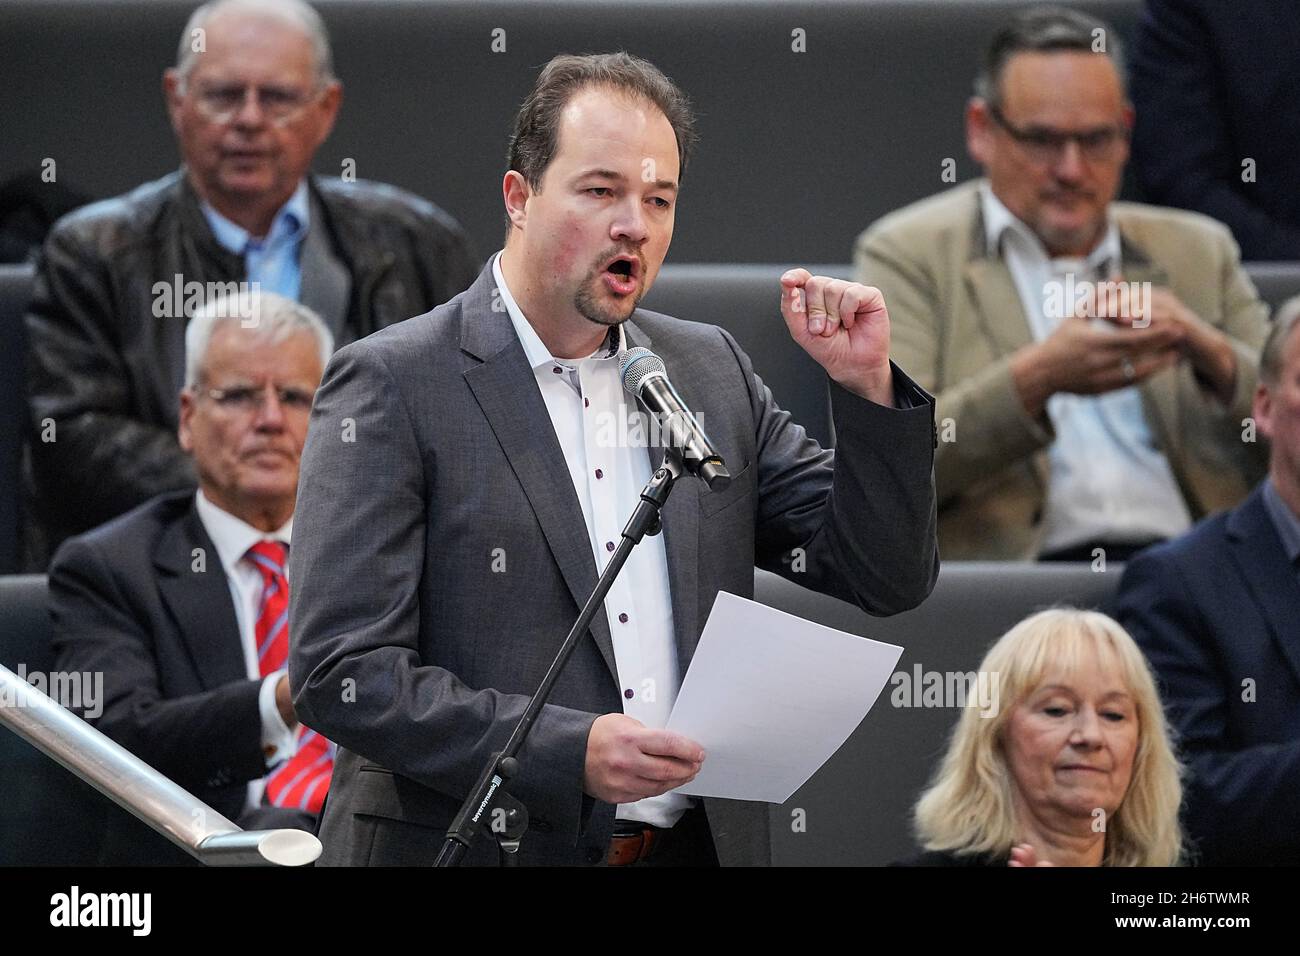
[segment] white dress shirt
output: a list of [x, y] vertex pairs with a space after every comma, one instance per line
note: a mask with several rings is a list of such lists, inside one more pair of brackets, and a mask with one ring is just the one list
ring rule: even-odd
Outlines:
[[[554, 359], [512, 297], [500, 268], [500, 253], [493, 260], [493, 274], [503, 302], [530, 363], [568, 467], [585, 520], [597, 572], [603, 571], [652, 471], [647, 446], [650, 432], [620, 382], [619, 355], [625, 348], [623, 326], [613, 328], [604, 345], [585, 359]], [[680, 687], [667, 561], [662, 535], [648, 536], [634, 549], [604, 601], [626, 714], [655, 729], [665, 726]], [[689, 797], [670, 793], [617, 807], [617, 818], [671, 827], [692, 803]]]
[[[263, 586], [262, 574], [245, 556], [252, 546], [263, 539], [291, 544], [292, 518], [271, 535], [255, 528], [214, 504], [199, 490], [196, 494], [196, 506], [200, 520], [215, 546], [231, 592], [248, 677], [252, 680], [260, 679], [260, 671], [255, 630]], [[281, 669], [263, 678], [259, 696], [263, 746], [268, 771], [296, 753], [297, 722], [291, 727], [284, 723], [275, 701], [275, 690], [279, 680], [287, 671]], [[250, 809], [260, 805], [265, 778], [249, 781], [246, 807]]]
[[[1049, 451], [1050, 476], [1044, 512], [1044, 533], [1041, 554], [1092, 542], [1137, 543], [1176, 536], [1191, 527], [1191, 516], [1166, 457], [1157, 447], [1144, 413], [1140, 389], [1136, 385], [1093, 396], [1058, 393], [1047, 400], [1047, 412], [1057, 436]], [[1049, 313], [1048, 303], [1060, 298], [1060, 288], [1072, 274], [1075, 282], [1108, 280], [1121, 274], [1121, 249], [1118, 227], [1110, 220], [1104, 238], [1086, 258], [1052, 258], [1030, 228], [1015, 217], [984, 182], [980, 192], [987, 242], [991, 250], [998, 250], [1013, 279], [1035, 341], [1044, 341], [1066, 316]], [[1097, 326], [1121, 331], [1100, 318]]]

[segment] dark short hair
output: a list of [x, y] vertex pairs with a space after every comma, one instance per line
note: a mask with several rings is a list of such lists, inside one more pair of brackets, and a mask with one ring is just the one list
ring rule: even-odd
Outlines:
[[[992, 105], [1001, 107], [1001, 81], [1006, 65], [1015, 54], [1026, 52], [1082, 52], [1108, 56], [1115, 65], [1122, 87], [1126, 86], [1122, 47], [1117, 32], [1106, 22], [1077, 10], [1056, 6], [1035, 6], [1021, 12], [996, 33], [986, 53], [984, 62], [975, 82], [975, 95]], [[1095, 49], [1099, 31], [1104, 43], [1104, 52]]]
[[1292, 333], [1300, 323], [1300, 296], [1295, 296], [1283, 303], [1276, 312], [1270, 332], [1262, 349], [1259, 375], [1262, 382], [1270, 388], [1277, 386], [1282, 378], [1284, 352]]
[[573, 95], [589, 87], [613, 88], [654, 104], [667, 118], [675, 133], [679, 156], [679, 178], [683, 175], [696, 141], [695, 117], [687, 97], [669, 78], [650, 62], [621, 50], [617, 53], [555, 56], [542, 70], [533, 88], [524, 100], [516, 117], [508, 153], [508, 169], [519, 172], [535, 190], [557, 151], [560, 114]]

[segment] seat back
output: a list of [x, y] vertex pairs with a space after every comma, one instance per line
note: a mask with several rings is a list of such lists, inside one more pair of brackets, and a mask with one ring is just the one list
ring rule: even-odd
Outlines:
[[0, 408], [0, 574], [11, 574], [19, 570], [22, 521], [21, 489], [21, 461], [28, 416], [25, 379], [26, 337], [25, 313], [31, 298], [34, 275], [32, 265], [0, 265], [0, 395], [5, 396]]
[[[88, 866], [98, 862], [108, 810], [126, 815], [87, 784], [7, 728], [0, 725], [0, 766], [3, 770], [0, 797], [0, 866], [60, 865], [65, 866]], [[0, 576], [0, 664], [48, 690], [55, 664], [47, 602], [47, 584], [44, 575]]]
[[1262, 299], [1269, 305], [1270, 311], [1274, 311], [1288, 299], [1300, 294], [1300, 262], [1249, 262], [1244, 264], [1244, 268], [1254, 283]]

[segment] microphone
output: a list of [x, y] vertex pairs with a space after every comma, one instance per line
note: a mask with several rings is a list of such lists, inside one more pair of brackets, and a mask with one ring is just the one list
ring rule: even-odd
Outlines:
[[668, 432], [671, 447], [680, 453], [688, 471], [705, 481], [711, 491], [721, 491], [730, 483], [731, 477], [721, 456], [714, 450], [708, 437], [670, 382], [662, 359], [645, 347], [634, 347], [620, 355], [620, 375], [624, 388], [633, 395], [653, 414], [661, 418]]

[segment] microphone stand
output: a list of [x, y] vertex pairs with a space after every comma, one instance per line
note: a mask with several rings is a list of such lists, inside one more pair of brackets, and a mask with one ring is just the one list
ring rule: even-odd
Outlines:
[[502, 866], [516, 866], [520, 841], [527, 829], [528, 815], [525, 806], [507, 791], [520, 770], [517, 755], [547, 700], [564, 666], [578, 642], [587, 632], [591, 622], [633, 549], [645, 536], [658, 534], [661, 529], [660, 513], [674, 484], [687, 466], [678, 450], [668, 447], [662, 463], [642, 489], [639, 503], [622, 532], [621, 540], [542, 681], [503, 749], [492, 754], [472, 790], [449, 828], [444, 844], [434, 864], [439, 867], [460, 865], [482, 826], [487, 825], [497, 839]]

